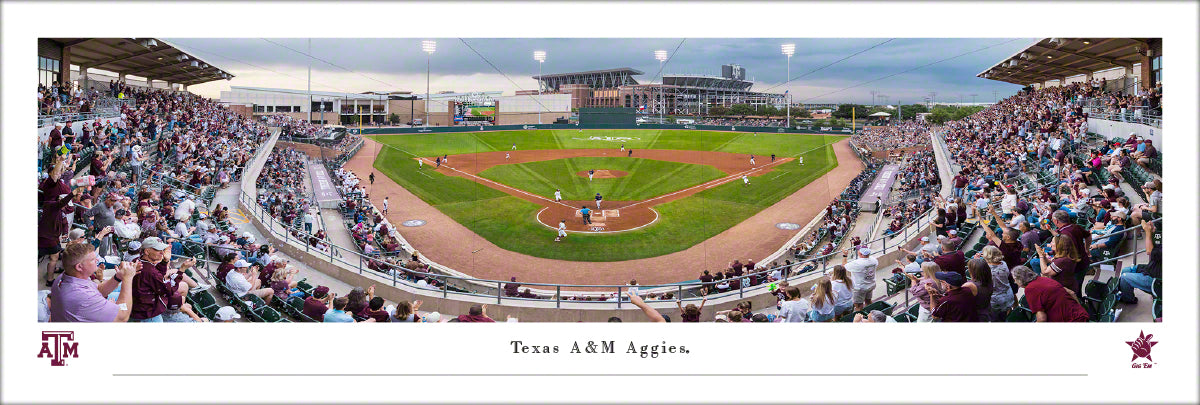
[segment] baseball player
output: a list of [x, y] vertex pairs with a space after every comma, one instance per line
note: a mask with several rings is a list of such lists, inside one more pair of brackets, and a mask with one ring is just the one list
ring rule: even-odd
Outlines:
[[584, 224], [591, 224], [590, 211], [586, 206], [581, 206], [581, 210], [580, 211], [582, 219]]
[[625, 145], [623, 142], [621, 146], [621, 151], [625, 151]]
[[589, 181], [592, 181], [593, 175], [594, 177], [595, 169], [590, 169], [588, 173], [589, 177]]
[[742, 175], [742, 179], [744, 183], [744, 186], [747, 186], [749, 183], [748, 177], [746, 175]]
[[375, 177], [372, 171], [369, 176], [369, 181], [372, 186], [375, 178]]
[[628, 151], [628, 153], [627, 157], [631, 157], [633, 152], [633, 150], [631, 147]]
[[382, 210], [385, 215], [388, 213], [389, 202], [388, 197], [385, 197], [385, 198], [382, 205], [383, 206], [383, 210]]
[[595, 197], [594, 197], [596, 204], [597, 210], [601, 209], [600, 208], [601, 202], [603, 198], [600, 193], [596, 193]]
[[567, 237], [565, 219], [564, 219], [560, 221], [558, 228], [558, 234], [555, 240], [557, 242], [566, 237]]
[[419, 164], [419, 169], [422, 169], [423, 167], [423, 159], [419, 158], [418, 160]]
[[775, 162], [776, 158], [776, 156], [773, 152], [771, 155], [771, 161], [772, 163]]
[[756, 156], [752, 155], [750, 157], [750, 162], [753, 167], [755, 164], [755, 157]]
[[799, 159], [798, 160], [799, 164], [803, 165], [804, 163], [804, 158], [805, 157], [801, 156], [797, 158]]
[[516, 148], [515, 141], [512, 145], [511, 150], [516, 150]]
[[554, 196], [556, 202], [561, 202], [562, 200], [561, 192], [560, 189], [556, 189]]
[[441, 157], [437, 157], [436, 160], [436, 167], [439, 168], [442, 162], [442, 161]]
[[506, 153], [506, 160], [508, 160], [510, 156], [509, 153]]
[[448, 164], [448, 155], [444, 155], [442, 159], [444, 163]]

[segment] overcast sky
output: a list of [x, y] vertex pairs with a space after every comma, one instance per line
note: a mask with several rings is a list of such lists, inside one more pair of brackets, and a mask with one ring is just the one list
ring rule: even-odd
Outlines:
[[[981, 102], [1015, 93], [1020, 86], [974, 77], [980, 72], [1029, 45], [1034, 38], [940, 39], [898, 38], [780, 87], [786, 79], [786, 59], [779, 50], [782, 43], [796, 43], [796, 51], [791, 62], [792, 78], [885, 42], [888, 38], [814, 39], [745, 38], [729, 39], [688, 38], [680, 45], [681, 38], [621, 39], [476, 39], [440, 38], [431, 60], [431, 91], [504, 91], [506, 95], [520, 89], [534, 89], [538, 65], [531, 55], [536, 49], [548, 52], [543, 68], [545, 74], [627, 67], [643, 71], [638, 82], [657, 82], [658, 62], [652, 53], [659, 49], [674, 53], [662, 72], [719, 75], [721, 64], [740, 63], [755, 83], [753, 90], [779, 92], [790, 90], [796, 102], [871, 102], [871, 90], [887, 96], [889, 104], [917, 102], [933, 91], [939, 101], [971, 101], [971, 93]], [[385, 39], [312, 38], [312, 55], [334, 65], [312, 59], [312, 90], [359, 92], [403, 90], [424, 93], [426, 55], [421, 49], [421, 38]], [[166, 38], [170, 42], [237, 76], [233, 79], [192, 86], [189, 90], [214, 98], [232, 85], [306, 89], [309, 58], [295, 51], [307, 52], [308, 39], [222, 39]], [[983, 50], [872, 83], [859, 84], [990, 46]]]

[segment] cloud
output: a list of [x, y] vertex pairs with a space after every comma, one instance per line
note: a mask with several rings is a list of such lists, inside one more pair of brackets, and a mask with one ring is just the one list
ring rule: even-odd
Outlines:
[[[305, 89], [308, 65], [312, 62], [314, 89], [356, 92], [372, 90], [406, 90], [421, 94], [425, 89], [426, 58], [430, 63], [430, 91], [505, 91], [537, 88], [532, 76], [537, 73], [538, 63], [531, 58], [534, 50], [547, 51], [544, 74], [631, 66], [646, 73], [637, 79], [643, 82], [652, 81], [660, 67], [652, 52], [658, 49], [675, 51], [681, 40], [669, 38], [635, 39], [540, 38], [522, 39], [487, 38], [437, 38], [437, 51], [430, 57], [420, 50], [420, 38], [368, 39], [323, 38], [311, 40], [313, 60], [298, 52], [308, 52], [308, 39], [204, 39], [188, 38], [167, 40], [238, 76], [232, 80], [192, 86], [191, 90], [214, 98], [231, 85]], [[957, 99], [959, 95], [977, 94], [980, 101], [991, 100], [993, 90], [1009, 96], [1020, 86], [978, 78], [974, 75], [1025, 46], [1032, 40], [1018, 39], [999, 46], [855, 88], [839, 90], [905, 70], [1010, 40], [993, 38], [949, 39], [899, 38], [770, 91], [790, 90], [796, 101], [811, 97], [813, 102], [870, 102], [870, 91], [888, 95], [891, 103], [900, 100], [916, 101], [930, 92], [939, 92], [939, 100]], [[788, 60], [779, 52], [781, 43], [795, 43], [797, 50], [791, 61], [791, 74], [794, 78], [887, 40], [880, 38], [846, 38], [789, 39], [767, 38], [723, 39], [686, 39], [664, 69], [665, 73], [719, 74], [721, 64], [739, 63], [756, 82], [755, 90], [765, 90], [786, 80]]]

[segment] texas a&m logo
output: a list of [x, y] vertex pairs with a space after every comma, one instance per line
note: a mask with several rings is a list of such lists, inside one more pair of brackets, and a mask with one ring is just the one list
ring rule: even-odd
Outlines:
[[42, 331], [42, 345], [37, 357], [40, 358], [51, 357], [51, 366], [66, 366], [65, 358], [69, 357], [78, 358], [78, 342], [73, 342], [74, 331]]
[[[1133, 341], [1124, 342], [1129, 345], [1133, 353], [1132, 361], [1132, 368], [1151, 368], [1154, 364], [1151, 355], [1151, 348], [1159, 342], [1150, 341], [1154, 335], [1146, 335], [1140, 330], [1138, 338]], [[1144, 358], [1151, 362], [1145, 362], [1139, 363], [1135, 361], [1139, 358]]]

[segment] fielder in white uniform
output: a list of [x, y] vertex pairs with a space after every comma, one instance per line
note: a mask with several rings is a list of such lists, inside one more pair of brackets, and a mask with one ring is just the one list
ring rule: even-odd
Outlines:
[[749, 183], [749, 182], [748, 178], [744, 175], [743, 174], [742, 178], [744, 185], [748, 185]]
[[561, 202], [562, 200], [561, 193], [560, 189], [556, 189], [554, 196], [556, 202]]
[[556, 242], [559, 241], [567, 236], [566, 231], [565, 219], [560, 221], [560, 223], [558, 227], [558, 234], [555, 240]]

